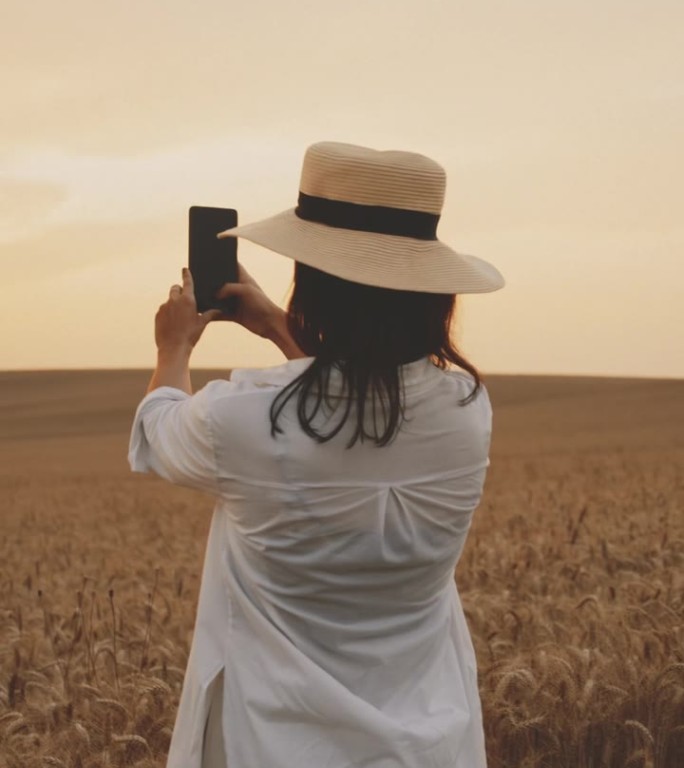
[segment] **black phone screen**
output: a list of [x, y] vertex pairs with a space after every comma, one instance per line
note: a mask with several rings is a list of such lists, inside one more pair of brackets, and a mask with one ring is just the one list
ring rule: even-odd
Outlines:
[[203, 312], [212, 308], [217, 308], [229, 314], [235, 312], [235, 297], [224, 299], [215, 299], [215, 294], [224, 283], [238, 281], [237, 260], [237, 238], [217, 239], [216, 235], [223, 230], [237, 226], [237, 210], [199, 206], [192, 206], [189, 210], [189, 268], [193, 279], [198, 312]]

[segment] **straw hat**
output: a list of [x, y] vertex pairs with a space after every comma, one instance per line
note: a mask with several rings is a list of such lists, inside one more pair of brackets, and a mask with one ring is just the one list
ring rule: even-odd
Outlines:
[[393, 289], [438, 293], [480, 293], [494, 291], [504, 286], [504, 278], [493, 265], [479, 258], [459, 253], [437, 239], [436, 230], [444, 199], [446, 176], [443, 167], [424, 155], [400, 151], [380, 151], [344, 143], [322, 142], [311, 145], [306, 152], [302, 168], [298, 206], [263, 220], [225, 230], [218, 237], [242, 237], [292, 259], [349, 281]]

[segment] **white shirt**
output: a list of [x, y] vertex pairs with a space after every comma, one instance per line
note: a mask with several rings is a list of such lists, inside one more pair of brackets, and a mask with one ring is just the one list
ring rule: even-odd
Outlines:
[[[346, 449], [353, 419], [333, 441], [319, 445], [300, 430], [293, 399], [279, 420], [284, 434], [270, 436], [269, 406], [279, 390], [312, 363], [309, 357], [269, 369], [233, 371], [231, 380], [214, 380], [192, 396], [174, 387], [161, 387], [150, 392], [139, 405], [132, 428], [129, 461], [134, 472], [152, 471], [174, 483], [200, 489], [216, 496], [201, 585], [195, 632], [168, 760], [168, 768], [197, 768], [217, 764], [231, 768], [486, 768], [475, 654], [453, 576], [482, 490], [488, 462], [492, 414], [486, 388], [466, 407], [457, 402], [472, 390], [472, 377], [462, 372], [439, 370], [426, 358], [402, 367], [408, 417], [395, 441], [381, 448], [368, 441]], [[220, 697], [222, 734], [227, 759], [202, 743], [212, 697]]]

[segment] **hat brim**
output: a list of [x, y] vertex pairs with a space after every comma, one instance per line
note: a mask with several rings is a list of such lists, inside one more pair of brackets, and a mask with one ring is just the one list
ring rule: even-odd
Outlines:
[[424, 240], [334, 227], [301, 219], [292, 208], [269, 218], [223, 231], [218, 234], [219, 238], [240, 237], [292, 259], [346, 280], [374, 286], [402, 290], [433, 293], [484, 293], [498, 290], [506, 284], [504, 278], [493, 265], [480, 258], [459, 253], [438, 240]]

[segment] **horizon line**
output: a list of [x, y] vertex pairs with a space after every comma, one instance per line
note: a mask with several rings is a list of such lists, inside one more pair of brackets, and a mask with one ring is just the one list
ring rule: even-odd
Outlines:
[[[479, 371], [483, 378], [494, 377], [535, 377], [611, 379], [650, 381], [684, 381], [684, 376], [619, 374], [607, 373], [581, 373], [573, 372], [569, 373], [549, 372], [511, 372]], [[156, 369], [152, 366], [146, 367], [105, 366], [101, 367], [33, 368], [0, 369], [0, 374], [43, 373], [82, 373], [115, 372], [147, 372], [151, 374]], [[236, 369], [253, 369], [277, 367], [277, 364], [273, 366], [236, 366], [224, 368], [206, 366], [190, 368], [190, 372], [215, 371], [225, 370], [227, 374]]]

